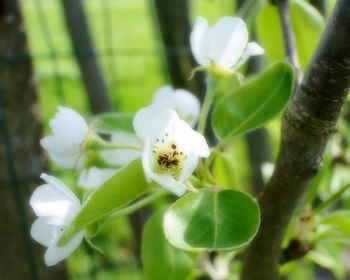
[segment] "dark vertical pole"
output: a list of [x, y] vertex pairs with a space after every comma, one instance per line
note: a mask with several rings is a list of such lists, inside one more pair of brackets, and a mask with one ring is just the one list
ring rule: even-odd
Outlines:
[[18, 1], [10, 0], [0, 0], [0, 135], [0, 248], [0, 279], [50, 279], [66, 279], [64, 265], [59, 265], [53, 268], [47, 268], [43, 261], [43, 247], [33, 243], [29, 234], [29, 222], [27, 218], [32, 212], [29, 206], [29, 198], [33, 190], [34, 183], [33, 178], [38, 178], [42, 170], [46, 168], [46, 161], [38, 142], [41, 136], [41, 124], [39, 107], [34, 82], [32, 66], [27, 47], [27, 40]]
[[93, 43], [90, 35], [86, 19], [81, 0], [76, 0], [72, 1], [68, 0], [62, 0], [62, 4], [65, 18], [75, 54], [80, 68], [87, 93], [92, 113], [96, 113], [107, 112], [111, 110], [111, 105], [108, 96], [106, 87], [94, 49]]
[[193, 79], [189, 80], [188, 79], [192, 71], [196, 66], [189, 47], [189, 37], [191, 30], [188, 2], [187, 0], [153, 0], [159, 24], [161, 37], [164, 45], [168, 69], [173, 86], [177, 88], [184, 88], [191, 91], [201, 100], [203, 99], [205, 90], [204, 78], [202, 74], [198, 73], [196, 75]]

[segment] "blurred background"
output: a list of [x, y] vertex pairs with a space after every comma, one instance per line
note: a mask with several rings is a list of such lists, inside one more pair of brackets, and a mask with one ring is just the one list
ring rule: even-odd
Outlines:
[[[48, 122], [54, 115], [58, 106], [68, 106], [85, 115], [114, 111], [134, 113], [140, 108], [149, 104], [156, 90], [166, 84], [189, 89], [201, 100], [205, 91], [203, 77], [200, 73], [188, 81], [192, 70], [196, 65], [190, 52], [188, 39], [193, 21], [200, 15], [206, 17], [211, 25], [222, 16], [239, 14], [247, 19], [251, 32], [251, 39], [256, 39], [251, 11], [257, 10], [262, 1], [221, 0], [23, 0], [0, 0], [0, 249], [0, 279], [92, 279], [143, 279], [140, 261], [140, 243], [142, 227], [148, 213], [136, 213], [130, 218], [119, 218], [105, 224], [94, 243], [104, 251], [102, 255], [85, 243], [65, 263], [51, 268], [46, 268], [43, 262], [43, 248], [33, 243], [28, 234], [32, 220], [28, 199], [34, 187], [40, 184], [39, 176], [42, 170], [49, 170], [73, 187], [76, 179], [71, 173], [50, 165], [38, 143], [43, 134], [48, 133]], [[223, 158], [222, 161], [229, 161], [234, 170], [218, 170], [233, 178], [223, 179], [238, 182], [242, 189], [253, 189], [257, 194], [265, 182], [261, 170], [262, 164], [272, 161], [277, 152], [279, 140], [279, 121], [275, 120], [264, 129], [253, 132], [245, 138], [236, 140], [232, 149], [232, 158]], [[317, 1], [308, 1], [326, 17], [334, 1]], [[264, 63], [264, 61], [250, 61], [245, 72], [256, 73]], [[275, 40], [273, 30], [271, 30], [271, 43]]]

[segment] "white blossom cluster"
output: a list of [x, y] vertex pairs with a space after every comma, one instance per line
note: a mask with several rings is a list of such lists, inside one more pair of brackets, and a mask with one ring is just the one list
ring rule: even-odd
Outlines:
[[[143, 170], [147, 181], [154, 182], [179, 196], [183, 195], [187, 189], [186, 182], [198, 165], [199, 159], [208, 157], [210, 152], [206, 139], [194, 129], [200, 115], [200, 103], [193, 94], [183, 89], [174, 89], [170, 86], [164, 86], [157, 91], [150, 106], [140, 109], [136, 114], [133, 120], [133, 126], [135, 134], [115, 133], [111, 134], [108, 141], [101, 138], [95, 129], [95, 124], [89, 125], [81, 115], [72, 109], [64, 107], [59, 107], [57, 115], [49, 122], [52, 134], [41, 140], [41, 145], [48, 153], [51, 160], [61, 167], [78, 171], [80, 175], [77, 183], [81, 188], [94, 189], [99, 187], [116, 173], [121, 168], [136, 158], [141, 158]], [[66, 246], [60, 247], [56, 244], [67, 227], [77, 215], [81, 208], [79, 199], [66, 185], [55, 177], [43, 174], [42, 178], [46, 183], [35, 190], [29, 202], [38, 218], [32, 226], [31, 235], [38, 242], [48, 248], [45, 255], [45, 261], [48, 266], [53, 265], [66, 258], [79, 246], [84, 236], [84, 231], [80, 232]], [[211, 72], [231, 73], [245, 62], [250, 56], [263, 54], [262, 48], [254, 42], [248, 43], [248, 32], [245, 24], [241, 19], [233, 17], [223, 17], [213, 26], [209, 28], [207, 21], [203, 18], [197, 19], [190, 37], [190, 41], [193, 54], [201, 69]]]

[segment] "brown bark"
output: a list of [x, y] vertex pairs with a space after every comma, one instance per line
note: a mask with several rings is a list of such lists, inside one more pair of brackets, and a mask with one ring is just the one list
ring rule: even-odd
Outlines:
[[18, 2], [13, 0], [0, 0], [0, 136], [0, 258], [0, 279], [50, 279], [65, 279], [65, 270], [63, 265], [59, 265], [53, 268], [47, 268], [43, 261], [44, 248], [32, 241], [29, 235], [29, 226], [34, 218], [28, 202], [33, 189], [38, 183], [39, 174], [46, 165], [45, 158], [39, 144], [39, 140], [41, 136], [41, 122], [36, 91], [34, 83], [32, 65], [28, 52], [26, 36]]
[[284, 116], [282, 127], [282, 137], [280, 150], [274, 173], [259, 201], [261, 209], [261, 224], [258, 234], [247, 249], [241, 280], [273, 280], [278, 278], [278, 271], [281, 252], [281, 246], [286, 229], [295, 209], [306, 191], [308, 183], [317, 173], [322, 165], [322, 157], [329, 138], [334, 130], [344, 101], [349, 91], [350, 83], [350, 2], [346, 0], [339, 0], [329, 21], [325, 32], [300, 86], [290, 102]]

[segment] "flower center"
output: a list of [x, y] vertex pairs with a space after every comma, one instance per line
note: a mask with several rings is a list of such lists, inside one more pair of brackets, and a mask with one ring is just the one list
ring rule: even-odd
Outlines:
[[183, 163], [186, 157], [183, 152], [178, 149], [177, 145], [173, 142], [165, 142], [163, 138], [160, 146], [153, 146], [153, 151], [155, 163], [155, 172], [162, 174], [166, 173], [172, 175], [175, 179], [179, 179], [182, 169]]

